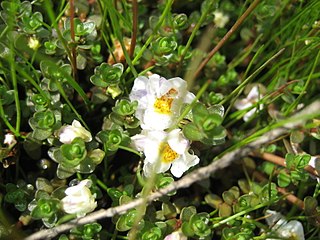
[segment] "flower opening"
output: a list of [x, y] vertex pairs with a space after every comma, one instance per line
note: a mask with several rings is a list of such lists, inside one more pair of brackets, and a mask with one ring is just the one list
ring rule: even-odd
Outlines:
[[184, 172], [199, 163], [199, 158], [195, 155], [189, 153], [190, 143], [183, 135], [180, 129], [175, 129], [169, 132], [161, 131], [156, 131], [144, 130], [139, 134], [132, 137], [132, 147], [139, 151], [143, 151], [145, 156], [143, 170], [145, 177], [150, 177], [153, 172], [158, 173], [165, 172], [170, 169], [171, 173], [178, 178], [182, 176]]
[[173, 100], [172, 98], [169, 98], [165, 96], [163, 96], [161, 97], [156, 99], [154, 106], [155, 112], [163, 114], [170, 114], [171, 112], [171, 108]]
[[161, 157], [161, 161], [165, 163], [170, 163], [172, 162], [179, 157], [179, 154], [172, 149], [169, 144], [164, 144], [161, 148], [160, 146]]
[[187, 91], [187, 83], [183, 79], [176, 77], [177, 78], [166, 79], [155, 74], [148, 77], [140, 76], [135, 79], [134, 85], [130, 94], [129, 97], [132, 102], [137, 100], [138, 104], [135, 114], [135, 117], [140, 120], [142, 129], [157, 130], [164, 130], [170, 128], [175, 124], [184, 103], [191, 103], [195, 97], [192, 93]]

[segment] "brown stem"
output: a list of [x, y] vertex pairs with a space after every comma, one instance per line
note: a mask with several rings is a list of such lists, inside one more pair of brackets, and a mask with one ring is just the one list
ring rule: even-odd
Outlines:
[[[252, 156], [261, 158], [264, 160], [271, 162], [280, 166], [286, 167], [285, 159], [279, 156], [269, 153], [261, 153], [255, 152], [250, 155]], [[309, 173], [315, 177], [319, 177], [319, 175], [316, 170], [316, 169], [309, 165], [307, 165], [304, 169]]]
[[132, 34], [130, 48], [129, 55], [132, 60], [134, 52], [134, 51], [136, 44], [137, 34], [138, 16], [138, 5], [137, 0], [132, 0], [132, 9], [133, 13], [132, 20], [133, 23], [132, 28]]
[[[300, 199], [294, 195], [286, 191], [288, 190], [284, 189], [286, 188], [276, 187], [277, 191], [283, 195], [284, 195], [287, 201], [298, 207], [302, 210], [304, 210], [304, 202]], [[253, 175], [255, 179], [259, 180], [260, 182], [267, 181], [267, 178], [264, 177], [263, 174], [257, 171], [254, 171]]]
[[208, 55], [202, 62], [199, 66], [194, 75], [196, 77], [198, 76], [201, 71], [214, 55], [214, 54], [218, 52], [218, 51], [225, 43], [231, 36], [239, 27], [249, 15], [257, 6], [259, 4], [260, 0], [255, 0], [241, 16], [230, 29], [218, 43], [211, 51]]
[[74, 14], [75, 16], [74, 7], [74, 0], [69, 0], [70, 10], [70, 25], [71, 43], [71, 60], [73, 71], [73, 76], [76, 81], [77, 79], [77, 69], [76, 52], [75, 39], [74, 22]]
[[277, 191], [286, 197], [286, 200], [291, 203], [295, 205], [301, 209], [302, 210], [304, 210], [304, 202], [300, 199], [294, 195], [286, 191], [286, 189], [284, 188], [277, 187]]

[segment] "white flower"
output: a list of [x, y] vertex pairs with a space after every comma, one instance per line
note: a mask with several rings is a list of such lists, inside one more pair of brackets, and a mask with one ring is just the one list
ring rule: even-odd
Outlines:
[[65, 192], [67, 196], [65, 197], [61, 200], [62, 202], [63, 210], [67, 213], [71, 214], [75, 214], [79, 217], [83, 216], [87, 213], [91, 212], [97, 207], [97, 203], [95, 200], [95, 195], [92, 195], [92, 194], [89, 188], [91, 185], [91, 181], [87, 179], [82, 181], [77, 185], [73, 186], [66, 189]]
[[177, 178], [181, 177], [183, 173], [193, 166], [199, 163], [199, 158], [195, 155], [190, 154], [188, 151], [190, 146], [190, 142], [183, 135], [180, 129], [175, 129], [168, 133], [164, 131], [155, 131], [142, 130], [141, 134], [137, 134], [131, 138], [133, 147], [139, 151], [143, 151], [145, 156], [144, 167], [143, 166], [144, 175], [148, 177], [153, 173], [151, 172], [160, 173], [165, 172], [170, 169], [172, 174]]
[[40, 47], [40, 43], [38, 39], [34, 37], [30, 37], [28, 41], [28, 45], [31, 49], [36, 50]]
[[77, 137], [78, 137], [82, 138], [85, 142], [89, 142], [92, 140], [92, 136], [91, 133], [84, 128], [79, 121], [75, 120], [73, 120], [72, 125], [70, 125], [62, 126], [57, 133], [57, 134], [61, 143], [69, 144]]
[[187, 240], [187, 237], [180, 231], [176, 231], [166, 236], [164, 240]]
[[[284, 217], [281, 213], [275, 211], [267, 210], [266, 213], [267, 218], [266, 219], [267, 224], [271, 227], [272, 230], [276, 232], [281, 239], [289, 239], [300, 240], [304, 240], [304, 230], [302, 225], [299, 221], [295, 220], [290, 220], [292, 221], [287, 222]], [[268, 238], [268, 240], [271, 240], [271, 238]]]
[[[311, 156], [311, 158], [308, 165], [312, 167], [317, 171], [318, 175], [319, 177], [320, 175], [320, 171], [319, 173], [320, 165], [320, 158], [317, 156]], [[318, 177], [316, 177], [318, 182], [320, 182], [320, 178]]]
[[178, 77], [169, 79], [168, 80], [155, 74], [148, 77], [140, 76], [136, 78], [131, 93], [128, 95], [131, 101], [138, 100], [138, 106], [136, 112], [136, 117], [140, 120], [142, 129], [159, 130], [164, 130], [169, 128], [175, 124], [180, 114], [181, 108], [183, 103], [191, 103], [195, 97], [192, 93], [187, 91], [187, 82]]
[[217, 10], [217, 11], [214, 12], [214, 21], [215, 25], [219, 28], [224, 28], [226, 24], [227, 24], [229, 20], [229, 16], [224, 14], [223, 12]]
[[5, 135], [4, 144], [7, 144], [9, 148], [13, 147], [17, 142], [14, 135], [12, 133], [8, 133], [6, 134]]
[[[259, 101], [262, 97], [262, 95], [259, 90], [259, 86], [255, 85], [257, 86], [252, 87], [252, 88], [248, 94], [247, 98], [239, 100], [236, 101], [234, 106], [239, 110], [247, 109]], [[259, 106], [250, 110], [243, 116], [243, 120], [246, 122], [254, 115], [256, 111], [260, 110], [264, 107], [263, 106], [262, 104], [259, 104]]]

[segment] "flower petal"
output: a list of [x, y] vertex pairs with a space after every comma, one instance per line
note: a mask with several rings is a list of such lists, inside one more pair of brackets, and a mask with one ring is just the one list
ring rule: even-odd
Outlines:
[[193, 166], [194, 166], [199, 163], [200, 159], [196, 155], [192, 155], [187, 152], [178, 159], [173, 162], [171, 168], [171, 172], [175, 177], [180, 178], [183, 174], [185, 172], [190, 168]]
[[254, 85], [248, 94], [247, 99], [255, 101], [258, 101], [261, 96], [261, 94], [259, 90], [259, 88], [256, 84], [255, 87]]
[[179, 154], [184, 154], [187, 149], [189, 146], [189, 141], [185, 138], [184, 137], [180, 129], [173, 129], [168, 135], [168, 143], [172, 149], [173, 150]]

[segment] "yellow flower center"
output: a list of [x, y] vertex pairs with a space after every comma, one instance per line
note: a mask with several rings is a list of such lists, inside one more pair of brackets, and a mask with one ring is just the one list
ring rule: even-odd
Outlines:
[[161, 161], [165, 163], [169, 163], [173, 162], [177, 157], [178, 159], [179, 154], [177, 153], [173, 150], [171, 148], [169, 145], [170, 144], [163, 144], [160, 148], [161, 157]]
[[161, 97], [156, 99], [155, 103], [154, 104], [155, 111], [162, 114], [170, 114], [171, 112], [171, 107], [173, 100], [172, 98], [169, 98], [165, 96], [163, 96]]
[[157, 98], [154, 104], [155, 112], [157, 112], [163, 114], [170, 114], [171, 112], [171, 108], [173, 100], [173, 98], [177, 93], [177, 91], [176, 90], [172, 88], [164, 95], [159, 98]]

